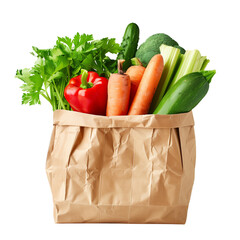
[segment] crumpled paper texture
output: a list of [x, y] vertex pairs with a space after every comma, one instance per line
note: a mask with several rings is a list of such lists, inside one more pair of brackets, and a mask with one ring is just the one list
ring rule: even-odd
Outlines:
[[64, 110], [58, 110], [53, 113], [53, 129], [46, 164], [46, 171], [52, 192], [54, 208], [54, 218], [56, 223], [168, 223], [183, 224], [186, 220], [189, 201], [194, 180], [194, 175], [196, 154], [195, 145], [194, 122], [192, 112], [173, 115], [150, 115], [105, 117]]

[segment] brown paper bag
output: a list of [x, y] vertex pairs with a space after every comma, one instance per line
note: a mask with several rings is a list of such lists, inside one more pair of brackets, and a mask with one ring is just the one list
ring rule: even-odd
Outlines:
[[194, 123], [192, 112], [173, 115], [155, 115], [121, 116], [110, 117], [91, 115], [70, 111], [58, 110], [54, 112], [53, 129], [47, 159], [46, 170], [53, 197], [55, 223], [79, 223], [88, 222], [95, 223], [100, 222], [111, 223], [185, 223], [194, 178], [195, 160], [195, 146]]

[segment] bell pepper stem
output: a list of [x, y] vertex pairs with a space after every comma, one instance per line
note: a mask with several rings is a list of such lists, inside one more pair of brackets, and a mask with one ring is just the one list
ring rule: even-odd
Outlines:
[[83, 69], [81, 71], [81, 83], [80, 87], [84, 89], [91, 88], [93, 85], [93, 83], [89, 82], [87, 82], [88, 72], [87, 70]]
[[81, 86], [79, 87], [86, 89], [87, 87], [87, 80], [88, 74], [87, 70], [83, 69], [81, 71]]

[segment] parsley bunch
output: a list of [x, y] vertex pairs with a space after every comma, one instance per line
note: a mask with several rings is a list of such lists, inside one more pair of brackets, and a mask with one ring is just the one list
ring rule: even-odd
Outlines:
[[32, 54], [37, 57], [37, 60], [32, 68], [18, 69], [15, 76], [23, 81], [21, 88], [23, 92], [22, 99], [22, 104], [27, 104], [32, 105], [37, 104], [41, 104], [40, 99], [40, 95], [46, 99], [52, 106], [53, 110], [60, 109], [71, 110], [70, 106], [64, 97], [64, 90], [70, 79], [80, 74], [81, 69], [85, 69], [89, 71], [96, 71], [100, 76], [109, 77], [111, 72], [115, 72], [117, 68], [117, 61], [107, 56], [107, 53], [117, 54], [122, 48], [116, 43], [114, 38], [104, 38], [100, 40], [94, 40], [92, 35], [82, 34], [77, 33], [73, 39], [66, 37], [63, 38], [59, 37], [54, 47], [50, 49], [39, 49], [34, 46]]

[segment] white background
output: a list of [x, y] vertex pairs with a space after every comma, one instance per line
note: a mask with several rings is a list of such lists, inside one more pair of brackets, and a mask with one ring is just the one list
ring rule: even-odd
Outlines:
[[[65, 1], [28, 1], [24, 0], [14, 1], [1, 1], [0, 10], [1, 35], [0, 40], [1, 93], [0, 130], [1, 139], [0, 166], [0, 239], [105, 239], [197, 239], [217, 239], [221, 237], [227, 239], [240, 239], [240, 153], [239, 105], [240, 101], [240, 59], [239, 9], [237, 0], [219, 1], [202, 0], [198, 1], [151, 1], [106, 1], [102, 0], [76, 1], [69, 0]], [[204, 99], [194, 110], [197, 150], [197, 159], [195, 181], [189, 208], [187, 221], [186, 225], [147, 225], [103, 224], [54, 224], [52, 198], [45, 171], [45, 162], [52, 129], [52, 111], [50, 105], [43, 100], [42, 106], [21, 106], [21, 97], [20, 80], [14, 78], [16, 69], [31, 67], [34, 61], [33, 56], [29, 54], [31, 47], [48, 48], [53, 46], [57, 36], [67, 36], [72, 37], [76, 32], [93, 34], [96, 39], [104, 37], [115, 37], [120, 44], [126, 25], [131, 22], [136, 22], [140, 28], [140, 43], [152, 34], [163, 32], [171, 36], [187, 49], [198, 49], [211, 60], [208, 69], [216, 69], [217, 73], [213, 79], [208, 94]]]

